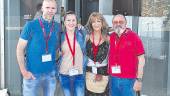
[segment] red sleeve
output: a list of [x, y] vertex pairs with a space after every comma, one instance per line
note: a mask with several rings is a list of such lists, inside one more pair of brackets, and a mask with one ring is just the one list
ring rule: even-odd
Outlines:
[[135, 48], [136, 46], [135, 50], [136, 48], [136, 53], [138, 56], [144, 54], [145, 53], [144, 48], [142, 41], [138, 35], [136, 33], [135, 38]]

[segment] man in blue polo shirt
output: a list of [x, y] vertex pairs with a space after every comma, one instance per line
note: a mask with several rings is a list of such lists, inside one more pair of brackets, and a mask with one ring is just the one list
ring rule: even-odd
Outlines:
[[[56, 51], [59, 45], [58, 46], [59, 42], [58, 34], [60, 30], [59, 23], [55, 22], [53, 19], [57, 9], [56, 2], [55, 0], [44, 0], [42, 4], [42, 11], [43, 13], [41, 17], [36, 19], [32, 21], [27, 22], [25, 26], [24, 27], [18, 42], [17, 49], [17, 58], [20, 70], [23, 77], [23, 95], [26, 96], [39, 96], [38, 90], [41, 88], [39, 87], [43, 88], [43, 92], [44, 96], [54, 96], [56, 85], [56, 76], [55, 78], [56, 70], [56, 64], [55, 60], [56, 56]], [[23, 55], [27, 54], [26, 55], [26, 56]]]

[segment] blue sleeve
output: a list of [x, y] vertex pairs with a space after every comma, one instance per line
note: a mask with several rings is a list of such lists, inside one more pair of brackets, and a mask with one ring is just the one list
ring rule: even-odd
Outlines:
[[31, 23], [28, 21], [24, 26], [22, 31], [20, 37], [21, 38], [25, 40], [29, 40], [29, 39], [31, 36]]

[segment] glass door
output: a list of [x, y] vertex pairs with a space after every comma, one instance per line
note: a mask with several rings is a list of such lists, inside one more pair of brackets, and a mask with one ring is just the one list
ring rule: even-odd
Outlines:
[[142, 11], [141, 15], [142, 15], [139, 19], [138, 33], [139, 35], [142, 39], [143, 40], [146, 52], [145, 51], [146, 61], [146, 65], [144, 71], [144, 77], [142, 94], [144, 94], [147, 96], [170, 96], [170, 95], [168, 92], [169, 89], [168, 84], [170, 81], [170, 77], [169, 73], [170, 67], [169, 60], [169, 49], [170, 51], [169, 42], [169, 37], [170, 27], [169, 29], [170, 21], [170, 13], [169, 8], [170, 4], [169, 0], [143, 0], [142, 3]]
[[20, 0], [4, 0], [4, 4], [5, 8], [4, 7], [5, 15], [5, 87], [10, 91], [13, 96], [20, 96], [21, 94], [21, 77], [18, 66], [16, 60], [16, 46], [21, 29], [20, 20], [21, 16], [20, 15]]

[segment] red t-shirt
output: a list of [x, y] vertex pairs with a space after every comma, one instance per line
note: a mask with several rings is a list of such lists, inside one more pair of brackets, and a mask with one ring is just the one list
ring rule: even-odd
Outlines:
[[[126, 31], [119, 37], [114, 31], [110, 36], [110, 44], [109, 61], [109, 66], [108, 73], [112, 76], [118, 77], [121, 78], [136, 78], [138, 65], [138, 56], [144, 54], [144, 48], [141, 40], [138, 35], [134, 32], [133, 33], [130, 29], [126, 29]], [[112, 67], [114, 66], [116, 65], [120, 66], [121, 73], [112, 73]]]

